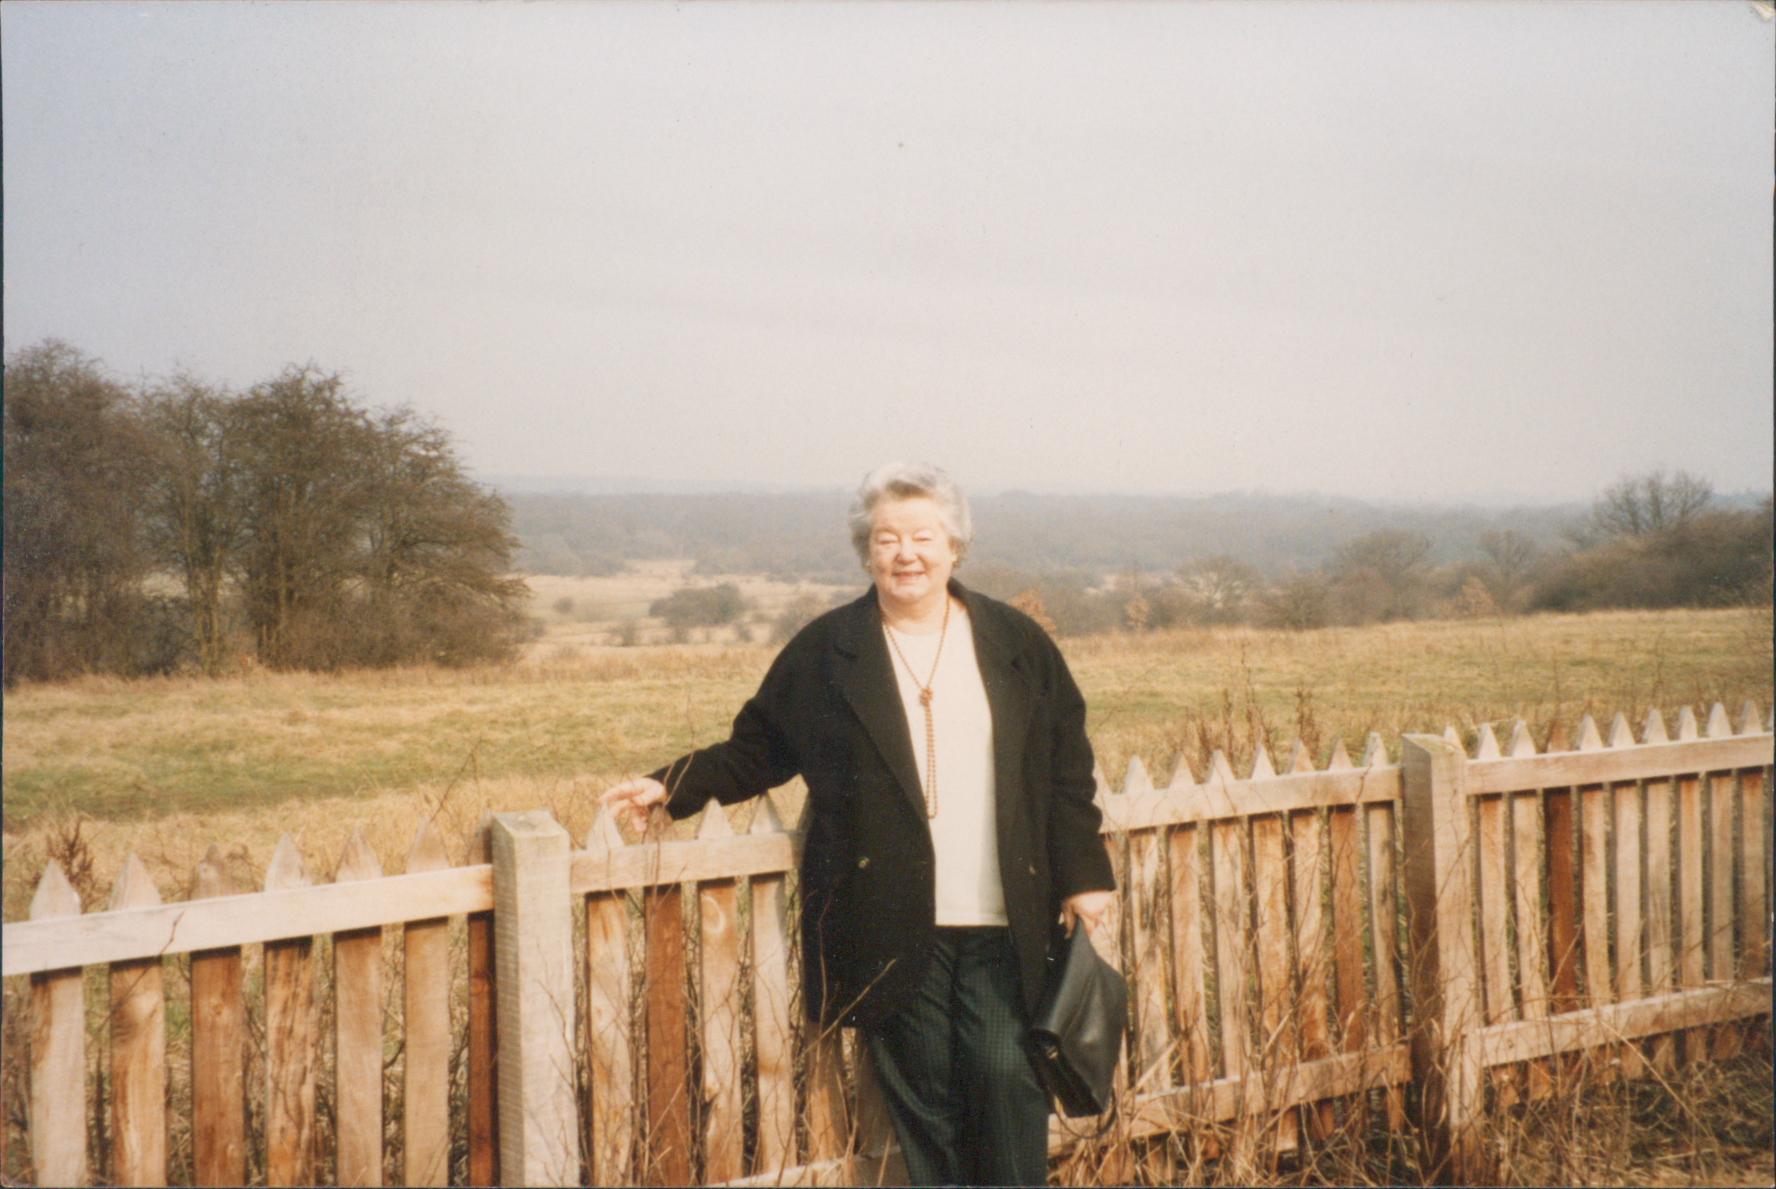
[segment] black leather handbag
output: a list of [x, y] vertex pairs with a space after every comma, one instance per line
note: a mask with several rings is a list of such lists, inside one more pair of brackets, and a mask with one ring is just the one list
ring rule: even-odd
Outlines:
[[1114, 1076], [1127, 1026], [1127, 985], [1122, 975], [1104, 961], [1092, 946], [1085, 923], [1077, 920], [1070, 936], [1060, 939], [1051, 952], [1049, 982], [1026, 1040], [1026, 1049], [1040, 1080], [1067, 1117], [1101, 1116], [1112, 1104]]

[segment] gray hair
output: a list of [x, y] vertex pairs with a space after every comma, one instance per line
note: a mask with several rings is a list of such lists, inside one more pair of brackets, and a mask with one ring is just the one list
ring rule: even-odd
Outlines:
[[867, 475], [858, 489], [849, 510], [848, 521], [854, 546], [861, 560], [867, 564], [873, 515], [878, 504], [886, 500], [929, 498], [936, 504], [941, 524], [950, 538], [958, 563], [966, 553], [972, 538], [972, 522], [968, 502], [958, 485], [941, 469], [925, 464], [891, 462], [878, 467]]

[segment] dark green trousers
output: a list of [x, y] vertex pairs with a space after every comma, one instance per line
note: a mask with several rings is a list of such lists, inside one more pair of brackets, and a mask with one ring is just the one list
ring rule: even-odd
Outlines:
[[1022, 1000], [1015, 954], [1007, 928], [938, 928], [931, 966], [911, 999], [865, 1033], [913, 1185], [1045, 1185], [1047, 1176], [1048, 1100], [1020, 1043], [1029, 1025]]

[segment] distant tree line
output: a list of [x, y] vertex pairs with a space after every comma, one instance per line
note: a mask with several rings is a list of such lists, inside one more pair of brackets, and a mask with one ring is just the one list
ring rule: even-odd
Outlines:
[[790, 494], [604, 494], [509, 494], [515, 530], [522, 543], [516, 562], [523, 572], [572, 576], [599, 576], [618, 573], [627, 561], [692, 557], [698, 575], [753, 574], [782, 579], [849, 580], [859, 572], [843, 527], [847, 497], [837, 492]]
[[4, 378], [4, 676], [6, 684], [86, 673], [151, 674], [193, 668], [215, 674], [246, 663], [281, 669], [330, 669], [418, 662], [461, 664], [508, 657], [524, 633], [525, 586], [510, 575], [517, 544], [505, 502], [469, 479], [446, 432], [405, 408], [378, 411], [357, 404], [336, 375], [296, 366], [238, 393], [187, 375], [125, 386], [76, 349], [53, 339], [8, 356]]
[[[1204, 497], [1061, 495], [1009, 492], [972, 495], [978, 533], [969, 563], [1001, 563], [1044, 574], [1074, 572], [1092, 577], [1133, 570], [1155, 573], [1171, 572], [1185, 560], [1235, 556], [1267, 574], [1321, 563], [1331, 543], [1387, 527], [1420, 533], [1435, 541], [1432, 562], [1441, 563], [1474, 554], [1480, 535], [1507, 525], [1543, 548], [1560, 542], [1563, 528], [1584, 510], [1581, 505], [1503, 509], [1392, 507], [1333, 497], [1279, 496], [1239, 493]], [[853, 583], [861, 576], [843, 524], [848, 498], [843, 491], [683, 494], [508, 493], [515, 531], [523, 543], [517, 562], [522, 572], [569, 575], [613, 574], [628, 560], [691, 558], [699, 575], [754, 574], [782, 579]]]
[[[1300, 629], [1437, 616], [1471, 617], [1623, 607], [1719, 606], [1770, 601], [1772, 503], [1722, 502], [1707, 481], [1681, 472], [1628, 477], [1602, 492], [1591, 505], [1502, 510], [1386, 508], [1348, 500], [1236, 495], [1197, 498], [988, 495], [973, 500], [979, 535], [959, 576], [987, 594], [1017, 600], [1068, 635], [1189, 625], [1250, 624]], [[758, 573], [789, 580], [864, 583], [842, 527], [845, 497], [837, 491], [801, 494], [512, 496], [523, 567], [560, 574], [613, 572], [625, 558], [692, 557], [699, 575]], [[691, 616], [693, 605], [662, 602], [653, 614]], [[818, 608], [808, 607], [789, 619], [801, 623]]]
[[1167, 575], [1130, 569], [1097, 582], [1083, 573], [1043, 573], [994, 562], [973, 568], [971, 581], [989, 594], [1022, 599], [1026, 610], [1041, 611], [1062, 634], [1243, 623], [1300, 630], [1430, 617], [1479, 618], [1541, 611], [1770, 605], [1772, 594], [1772, 501], [1766, 496], [1756, 508], [1720, 508], [1708, 481], [1680, 472], [1655, 472], [1623, 480], [1601, 493], [1589, 512], [1569, 525], [1559, 546], [1545, 547], [1513, 528], [1491, 529], [1478, 534], [1476, 556], [1438, 564], [1430, 537], [1404, 528], [1378, 528], [1343, 542], [1318, 566], [1289, 566], [1268, 577], [1248, 562], [1228, 554], [1193, 560]]

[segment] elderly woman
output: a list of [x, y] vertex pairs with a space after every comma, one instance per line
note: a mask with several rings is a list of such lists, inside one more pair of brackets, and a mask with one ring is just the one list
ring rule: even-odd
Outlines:
[[813, 1018], [864, 1030], [912, 1178], [919, 1184], [1044, 1184], [1046, 1176], [1048, 1102], [1020, 1043], [1040, 997], [1055, 922], [1104, 927], [1114, 903], [1112, 872], [1101, 841], [1083, 699], [1058, 649], [1032, 619], [951, 579], [972, 537], [967, 502], [949, 476], [933, 468], [890, 463], [867, 476], [851, 509], [851, 534], [874, 589], [813, 621], [785, 646], [724, 742], [691, 753], [653, 775], [614, 786], [602, 798], [643, 830], [655, 805], [682, 819], [709, 802], [737, 803], [802, 775], [809, 795], [801, 876], [806, 1006]]

